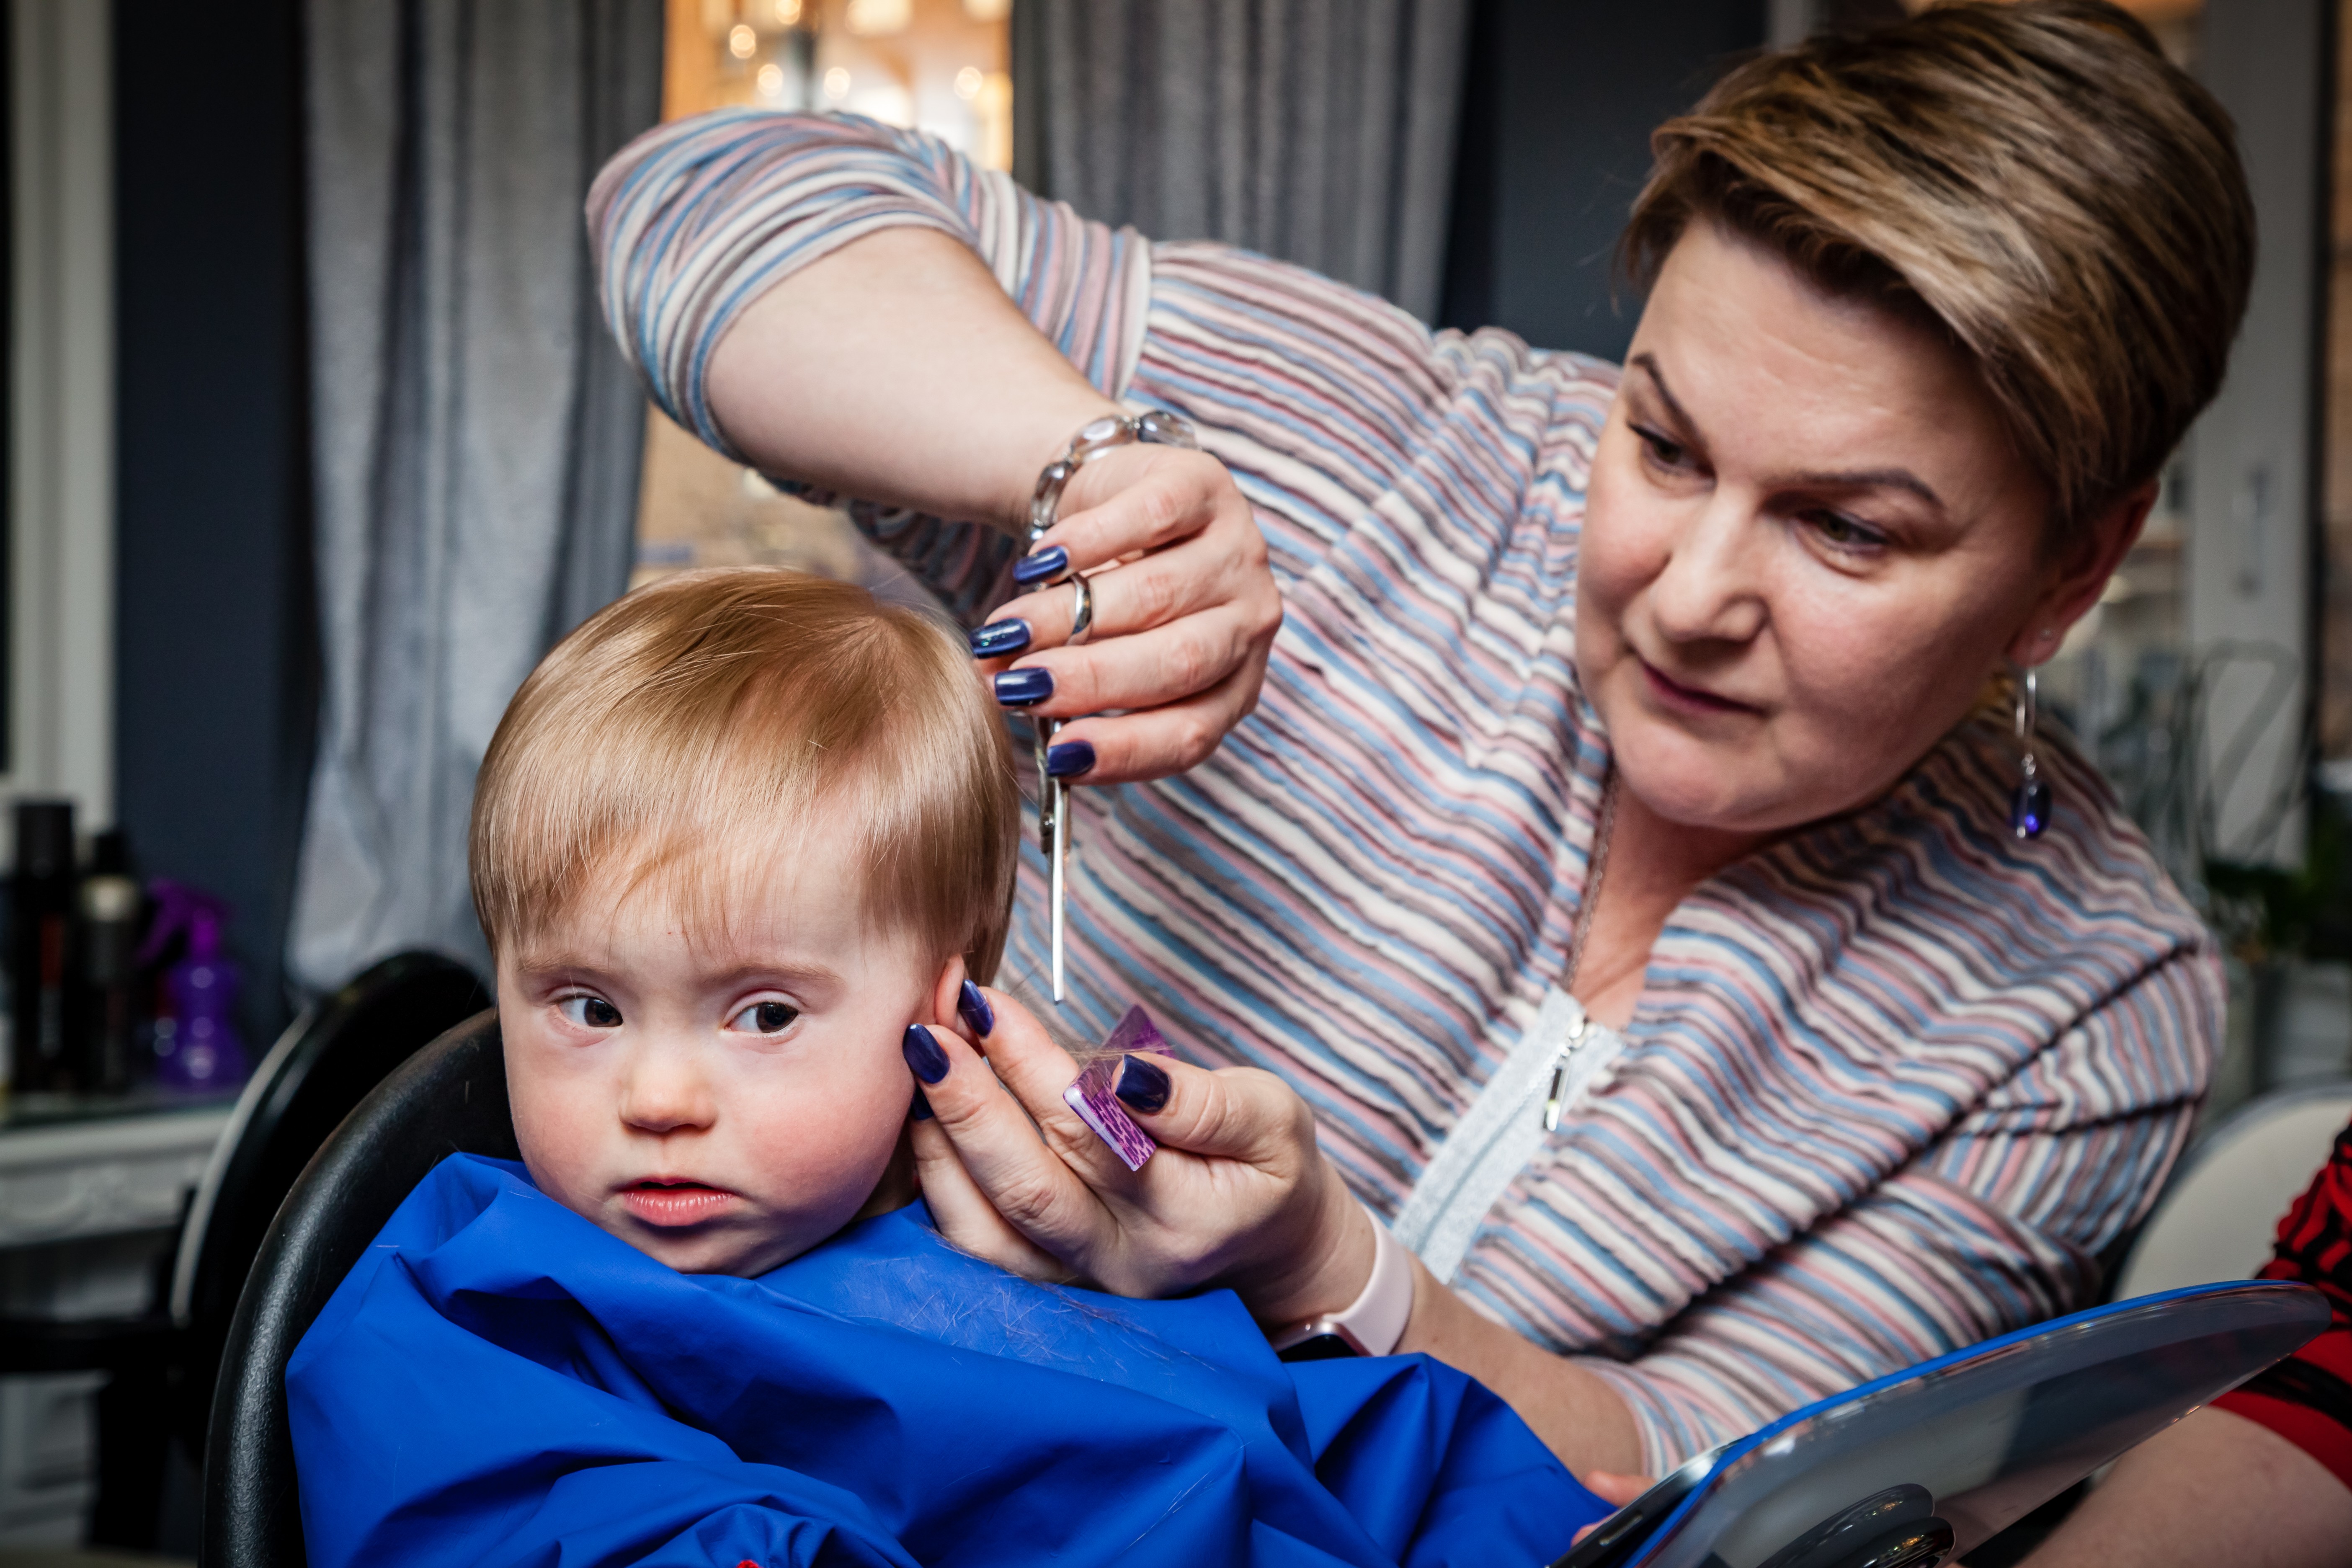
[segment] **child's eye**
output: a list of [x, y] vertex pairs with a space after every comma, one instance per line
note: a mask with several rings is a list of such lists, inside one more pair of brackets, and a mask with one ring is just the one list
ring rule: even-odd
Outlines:
[[761, 1034], [778, 1034], [789, 1027], [800, 1015], [799, 1010], [782, 1002], [771, 1000], [753, 1004], [745, 1007], [730, 1020], [730, 1027]]
[[616, 1027], [624, 1021], [619, 1010], [605, 999], [592, 995], [581, 994], [563, 998], [558, 1004], [559, 1010], [567, 1020], [580, 1026], [601, 1029]]

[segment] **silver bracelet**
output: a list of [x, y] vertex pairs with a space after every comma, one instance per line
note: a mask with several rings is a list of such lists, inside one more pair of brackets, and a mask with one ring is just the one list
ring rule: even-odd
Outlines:
[[1139, 443], [1164, 445], [1189, 449], [1198, 449], [1197, 431], [1188, 419], [1171, 411], [1154, 409], [1138, 416], [1107, 416], [1090, 422], [1078, 431], [1060, 456], [1041, 471], [1029, 505], [1027, 544], [1032, 548], [1055, 525], [1064, 489], [1074, 475], [1087, 461], [1123, 446]]

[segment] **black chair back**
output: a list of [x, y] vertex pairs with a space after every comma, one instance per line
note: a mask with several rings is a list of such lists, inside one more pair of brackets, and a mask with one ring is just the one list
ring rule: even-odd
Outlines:
[[256, 1069], [192, 1204], [175, 1262], [170, 1308], [183, 1339], [179, 1428], [193, 1452], [201, 1452], [227, 1328], [266, 1229], [307, 1163], [362, 1099], [414, 1054], [453, 1027], [490, 1006], [492, 999], [470, 969], [439, 954], [412, 951], [379, 962], [310, 1008], [285, 1031]]
[[270, 1223], [231, 1321], [213, 1405], [207, 1455], [202, 1563], [211, 1568], [300, 1568], [306, 1562], [284, 1384], [286, 1363], [319, 1311], [402, 1201], [440, 1160], [454, 1152], [517, 1159], [495, 1012], [486, 1012], [447, 1033], [405, 1063], [363, 1100], [311, 1160]]

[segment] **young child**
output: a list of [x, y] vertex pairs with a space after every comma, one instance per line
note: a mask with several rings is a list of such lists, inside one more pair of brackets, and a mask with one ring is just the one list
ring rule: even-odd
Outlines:
[[518, 692], [480, 770], [471, 847], [475, 899], [492, 952], [520, 1164], [453, 1155], [412, 1194], [304, 1337], [286, 1376], [311, 1563], [749, 1564], [1543, 1563], [1605, 1511], [1485, 1389], [1423, 1357], [1284, 1364], [1230, 1292], [1152, 1303], [1027, 1282], [949, 1247], [916, 1201], [905, 1129], [920, 1109], [899, 1045], [908, 1021], [952, 1024], [966, 979], [988, 980], [1003, 946], [1018, 847], [1018, 802], [1003, 727], [954, 640], [851, 586], [763, 569], [689, 573], [631, 595], [573, 632]]

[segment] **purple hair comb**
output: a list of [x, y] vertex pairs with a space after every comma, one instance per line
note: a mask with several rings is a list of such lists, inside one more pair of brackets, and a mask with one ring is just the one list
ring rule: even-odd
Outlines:
[[1155, 1141], [1134, 1121], [1113, 1092], [1122, 1058], [1129, 1054], [1150, 1054], [1173, 1058], [1174, 1052], [1139, 1005], [1131, 1007], [1102, 1046], [1101, 1052], [1082, 1069], [1076, 1079], [1063, 1091], [1063, 1100], [1131, 1171], [1139, 1171], [1159, 1147]]

